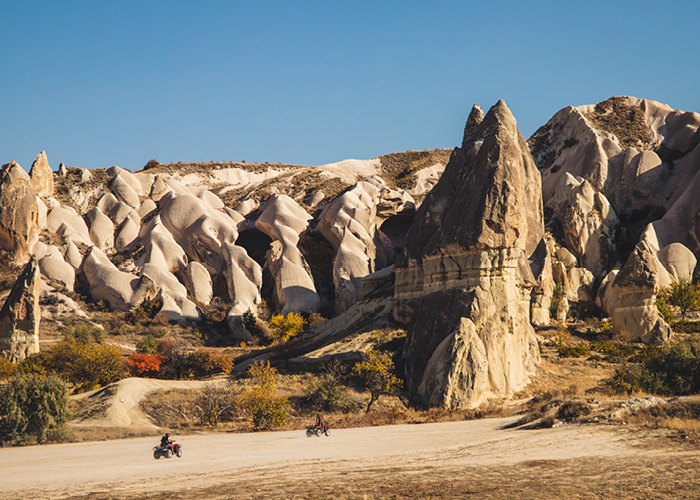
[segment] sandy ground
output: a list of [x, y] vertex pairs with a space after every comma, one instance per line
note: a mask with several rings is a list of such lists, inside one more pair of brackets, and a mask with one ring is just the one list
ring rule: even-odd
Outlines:
[[552, 429], [534, 430], [503, 430], [503, 426], [514, 419], [502, 419], [332, 430], [331, 436], [307, 438], [302, 430], [244, 434], [207, 434], [182, 437], [184, 457], [155, 460], [152, 455], [153, 438], [0, 449], [0, 499], [141, 499], [162, 497], [163, 488], [172, 490], [171, 498], [193, 499], [198, 498], [510, 498], [644, 498], [698, 498], [700, 451], [697, 447], [667, 446], [652, 438], [640, 442], [638, 434], [617, 426], [567, 425]]

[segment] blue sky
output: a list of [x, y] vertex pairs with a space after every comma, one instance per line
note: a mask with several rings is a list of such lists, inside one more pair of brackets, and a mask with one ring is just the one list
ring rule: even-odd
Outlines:
[[454, 147], [460, 143], [465, 120], [474, 102], [486, 109], [502, 98], [508, 103], [526, 139], [563, 106], [595, 103], [614, 95], [631, 95], [662, 101], [677, 109], [700, 111], [700, 2], [586, 2], [354, 1], [344, 2], [268, 1], [245, 2], [53, 1], [0, 1], [0, 164], [15, 159], [28, 171], [35, 156], [44, 149], [54, 170], [61, 161], [72, 167], [101, 168], [116, 165], [137, 171], [152, 157], [163, 163], [182, 161], [264, 161], [317, 165], [349, 158], [364, 159], [399, 151]]

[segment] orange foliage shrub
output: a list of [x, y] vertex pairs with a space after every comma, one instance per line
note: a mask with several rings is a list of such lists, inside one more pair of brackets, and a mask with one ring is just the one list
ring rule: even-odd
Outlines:
[[128, 357], [126, 361], [130, 371], [134, 376], [138, 376], [159, 373], [162, 361], [159, 357], [145, 353], [133, 353]]

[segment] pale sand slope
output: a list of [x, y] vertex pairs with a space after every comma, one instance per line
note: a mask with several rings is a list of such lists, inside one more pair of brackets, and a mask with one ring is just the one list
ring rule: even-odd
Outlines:
[[77, 400], [96, 399], [104, 398], [105, 409], [87, 419], [71, 421], [71, 426], [80, 427], [114, 427], [137, 428], [157, 428], [148, 417], [140, 408], [139, 404], [146, 395], [157, 390], [190, 389], [200, 389], [208, 384], [217, 383], [224, 378], [207, 381], [192, 381], [162, 380], [133, 377], [121, 380], [104, 388], [72, 397]]
[[642, 450], [613, 427], [565, 425], [554, 429], [524, 431], [501, 429], [514, 418], [502, 418], [457, 422], [332, 430], [332, 436], [307, 438], [303, 430], [282, 432], [190, 435], [182, 438], [184, 457], [154, 460], [151, 450], [158, 439], [151, 438], [0, 449], [0, 499], [50, 499], [95, 493], [91, 498], [131, 497], [169, 485], [179, 491], [190, 491], [188, 498], [198, 498], [196, 490], [220, 484], [245, 481], [252, 484], [272, 478], [296, 479], [313, 477], [315, 470], [339, 478], [349, 470], [354, 474], [375, 474], [377, 470], [385, 470], [392, 477], [395, 471], [411, 469], [415, 471], [449, 469], [467, 470], [475, 466], [511, 466], [529, 461], [581, 459], [636, 461], [635, 455], [668, 457], [668, 450]]

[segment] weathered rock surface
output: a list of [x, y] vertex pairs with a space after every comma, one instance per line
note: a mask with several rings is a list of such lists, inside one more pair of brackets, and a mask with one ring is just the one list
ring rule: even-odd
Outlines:
[[647, 343], [663, 343], [671, 338], [672, 330], [660, 315], [655, 305], [655, 295], [659, 288], [660, 274], [667, 273], [656, 257], [652, 249], [644, 242], [640, 242], [628, 260], [616, 276], [613, 285], [613, 290], [618, 299], [612, 314], [614, 332], [627, 333], [631, 341], [641, 341]]
[[32, 258], [26, 266], [13, 287], [0, 312], [0, 352], [11, 361], [16, 362], [21, 361], [31, 354], [39, 352], [39, 327], [41, 316], [39, 304], [40, 290], [40, 277], [39, 266], [36, 260]]
[[322, 303], [316, 291], [310, 269], [303, 256], [297, 246], [299, 239], [299, 234], [307, 229], [309, 221], [313, 218], [291, 198], [284, 195], [273, 195], [267, 201], [255, 223], [256, 228], [267, 235], [273, 240], [267, 256], [267, 264], [275, 282], [273, 298], [283, 314], [290, 312], [318, 312]]
[[38, 196], [53, 196], [54, 184], [53, 173], [49, 165], [46, 154], [43, 150], [36, 158], [33, 163], [29, 173], [34, 190]]
[[29, 250], [36, 240], [40, 230], [38, 226], [39, 214], [39, 209], [35, 192], [29, 176], [15, 161], [4, 165], [0, 174], [0, 250], [6, 252], [1, 265], [25, 265], [30, 257]]
[[362, 277], [393, 263], [393, 248], [391, 242], [378, 227], [390, 216], [405, 210], [412, 210], [415, 206], [410, 195], [389, 189], [379, 177], [371, 177], [357, 183], [350, 189], [327, 206], [321, 215], [315, 230], [320, 232], [331, 244], [336, 252], [333, 267], [333, 279], [336, 290], [336, 310], [342, 312], [356, 301], [361, 291]]
[[249, 311], [256, 315], [258, 311], [257, 306], [261, 301], [260, 291], [262, 284], [262, 269], [246, 252], [243, 248], [226, 242], [223, 247], [226, 265], [225, 275], [227, 280], [229, 295], [233, 305], [227, 316], [227, 322], [231, 330], [233, 338], [245, 341], [253, 339], [250, 333], [245, 327], [243, 315]]
[[38, 262], [41, 274], [46, 277], [56, 280], [62, 283], [69, 291], [73, 291], [75, 280], [75, 270], [70, 264], [66, 262], [60, 250], [55, 245], [47, 245], [41, 242], [37, 242], [33, 248], [33, 256]]
[[452, 408], [473, 407], [495, 395], [506, 396], [526, 385], [534, 372], [539, 356], [534, 330], [529, 321], [530, 291], [537, 284], [527, 260], [535, 251], [544, 236], [543, 217], [539, 174], [511, 113], [503, 101], [499, 101], [480, 122], [478, 108], [469, 115], [462, 147], [455, 149], [442, 177], [421, 205], [406, 239], [405, 253], [396, 265], [395, 296], [415, 303], [404, 349], [408, 390], [419, 394], [427, 403]]
[[104, 252], [111, 250], [114, 246], [114, 227], [111, 220], [97, 207], [95, 207], [87, 213], [87, 218], [90, 223], [89, 230], [91, 241]]
[[190, 261], [184, 273], [184, 281], [187, 288], [191, 295], [200, 303], [205, 305], [209, 305], [213, 297], [212, 282], [210, 274], [203, 265], [196, 261]]

